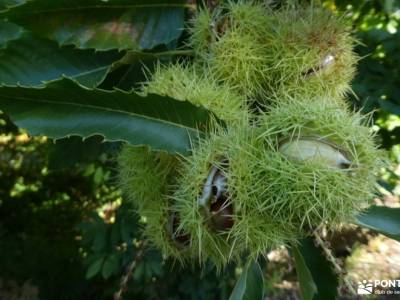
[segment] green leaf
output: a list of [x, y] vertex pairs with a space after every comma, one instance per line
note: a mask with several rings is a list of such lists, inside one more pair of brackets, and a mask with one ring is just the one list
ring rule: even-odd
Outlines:
[[386, 0], [382, 1], [384, 2], [384, 9], [386, 13], [391, 14], [393, 12], [394, 12], [396, 6], [395, 5], [395, 0]]
[[141, 261], [139, 261], [133, 272], [133, 278], [135, 281], [139, 281], [142, 280], [145, 275], [146, 270], [146, 266], [145, 262]]
[[96, 170], [94, 174], [94, 183], [98, 185], [102, 183], [103, 179], [103, 170], [101, 166], [100, 166], [96, 168]]
[[75, 79], [80, 83], [89, 87], [95, 87], [103, 80], [114, 62], [122, 57], [122, 54], [116, 51], [102, 52], [96, 52], [92, 50], [77, 50], [70, 46], [60, 48], [55, 42], [25, 34], [22, 38], [9, 42], [6, 49], [0, 51], [1, 60], [0, 61], [0, 85], [15, 86], [19, 85], [24, 86], [43, 86], [44, 82], [58, 79], [63, 76]]
[[117, 246], [120, 243], [121, 239], [121, 233], [120, 228], [121, 224], [117, 222], [116, 222], [111, 225], [110, 239], [110, 243], [112, 246], [113, 247]]
[[[147, 80], [146, 74], [148, 75], [153, 69], [154, 71], [154, 66], [160, 61], [158, 56], [154, 54], [150, 53], [136, 52], [129, 52], [119, 61], [115, 65], [116, 69], [108, 74], [106, 78], [99, 87], [101, 88], [108, 89], [117, 88], [126, 91], [130, 91], [136, 88], [140, 88], [141, 84]], [[161, 61], [164, 62], [163, 63], [169, 60], [165, 59]]]
[[115, 274], [118, 270], [120, 266], [119, 263], [119, 257], [114, 253], [109, 255], [108, 256], [104, 262], [102, 270], [102, 275], [104, 279], [108, 279], [110, 276]]
[[25, 2], [25, 0], [0, 0], [0, 11], [19, 5]]
[[192, 141], [198, 138], [200, 134], [199, 128], [204, 130], [210, 120], [210, 113], [202, 107], [198, 107], [188, 102], [175, 100], [169, 97], [150, 94], [146, 97], [133, 93], [128, 93], [120, 91], [90, 90], [66, 79], [48, 84], [45, 88], [20, 88], [0, 87], [0, 109], [6, 112], [17, 126], [27, 129], [31, 135], [45, 135], [51, 138], [58, 139], [73, 135], [87, 137], [97, 134], [104, 136], [105, 141], [126, 141], [133, 145], [148, 145], [156, 149], [162, 149], [173, 153], [178, 152], [186, 154], [190, 151]]
[[303, 300], [312, 300], [317, 293], [317, 286], [316, 286], [311, 273], [307, 266], [305, 261], [300, 251], [296, 246], [292, 246], [292, 253], [294, 257], [295, 265], [299, 282], [301, 296]]
[[336, 275], [330, 262], [326, 258], [323, 253], [323, 251], [320, 247], [316, 247], [312, 238], [306, 238], [301, 241], [299, 250], [308, 268], [317, 287], [318, 292], [313, 298], [313, 300], [333, 300], [337, 299], [338, 279], [337, 275]]
[[97, 275], [101, 270], [103, 264], [104, 258], [102, 257], [98, 259], [91, 264], [90, 265], [86, 273], [86, 279], [89, 279]]
[[94, 48], [98, 50], [121, 49], [133, 49], [138, 50], [151, 49], [158, 45], [167, 44], [179, 38], [184, 27], [184, 8], [188, 6], [184, 0], [176, 0], [172, 1], [166, 0], [115, 0], [111, 1], [85, 0], [52, 1], [44, 0], [37, 0], [28, 2], [6, 12], [5, 16], [14, 22], [34, 32], [57, 41], [61, 44], [72, 44], [79, 48]]
[[143, 82], [147, 81], [155, 66], [161, 62], [162, 64], [166, 64], [171, 61], [176, 60], [176, 57], [182, 57], [182, 55], [193, 55], [192, 50], [170, 50], [172, 51], [156, 52], [142, 52], [128, 51], [125, 56], [114, 65], [114, 70], [108, 74], [106, 78], [103, 82], [100, 87], [106, 89], [116, 88], [128, 91], [136, 88], [140, 88]]
[[102, 221], [95, 225], [96, 229], [94, 232], [94, 234], [92, 246], [92, 250], [97, 251], [95, 252], [100, 252], [104, 251], [107, 246], [109, 238], [109, 227], [103, 222], [105, 221]]
[[400, 105], [394, 103], [390, 101], [384, 100], [378, 100], [378, 102], [381, 108], [386, 111], [396, 115], [400, 115]]
[[4, 20], [0, 20], [0, 49], [5, 47], [7, 43], [8, 42], [12, 40], [18, 39], [22, 34], [23, 33], [23, 29], [21, 27], [17, 25]]
[[128, 227], [128, 223], [127, 225], [126, 222], [122, 221], [120, 225], [120, 236], [123, 242], [127, 243], [128, 244], [131, 240], [131, 228]]
[[77, 163], [86, 163], [95, 161], [103, 153], [110, 151], [111, 145], [110, 143], [102, 143], [103, 138], [100, 136], [95, 136], [82, 140], [82, 138], [75, 136], [67, 138], [58, 140], [51, 146], [48, 159], [49, 163], [49, 170], [57, 170], [74, 167]]
[[264, 284], [263, 279], [263, 275], [260, 267], [258, 263], [252, 260], [245, 268], [237, 282], [229, 299], [232, 300], [255, 300], [259, 299], [259, 300], [263, 299], [263, 288]]
[[356, 224], [363, 227], [376, 231], [400, 242], [400, 208], [392, 208], [381, 206], [372, 206], [360, 214], [357, 218]]

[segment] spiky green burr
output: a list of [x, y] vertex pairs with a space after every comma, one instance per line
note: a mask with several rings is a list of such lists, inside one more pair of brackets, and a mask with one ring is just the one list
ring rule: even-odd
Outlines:
[[228, 123], [235, 123], [247, 117], [247, 111], [244, 98], [238, 94], [230, 87], [226, 85], [220, 85], [207, 67], [196, 65], [191, 65], [179, 63], [164, 66], [158, 65], [152, 75], [150, 80], [143, 85], [143, 93], [154, 93], [163, 95], [167, 95], [178, 100], [186, 100], [194, 104], [203, 106], [214, 113], [216, 117]]
[[119, 183], [128, 200], [132, 202], [140, 211], [145, 211], [152, 207], [154, 202], [157, 204], [164, 201], [164, 196], [167, 192], [167, 184], [173, 184], [172, 179], [176, 173], [176, 169], [179, 163], [176, 157], [164, 152], [155, 152], [146, 147], [142, 147], [124, 146], [121, 151], [118, 158], [119, 172]]
[[[341, 96], [348, 91], [357, 58], [352, 51], [354, 41], [343, 22], [321, 8], [308, 6], [284, 7], [276, 11], [255, 2], [238, 2], [225, 5], [212, 12], [202, 11], [193, 25], [191, 43], [196, 53], [194, 64], [177, 63], [157, 67], [150, 80], [142, 85], [142, 94], [157, 93], [206, 107], [227, 124], [227, 128], [221, 129], [217, 123], [212, 125], [213, 132], [193, 147], [191, 156], [186, 158], [151, 151], [146, 148], [124, 147], [120, 157], [120, 180], [123, 190], [137, 206], [140, 214], [147, 220], [145, 231], [150, 240], [167, 255], [183, 262], [196, 256], [200, 263], [210, 260], [221, 270], [229, 261], [238, 261], [245, 257], [255, 258], [278, 245], [295, 242], [301, 237], [322, 224], [329, 228], [335, 228], [343, 222], [352, 221], [355, 215], [368, 204], [374, 195], [375, 175], [381, 165], [381, 153], [377, 149], [365, 117], [349, 112]], [[271, 105], [257, 116], [249, 116], [247, 104], [256, 102]]]
[[356, 42], [351, 34], [351, 30], [342, 17], [335, 16], [329, 11], [317, 6], [303, 6], [305, 7], [285, 8], [275, 13], [276, 21], [274, 28], [274, 39], [271, 50], [269, 65], [271, 66], [268, 79], [268, 86], [272, 87], [272, 94], [279, 97], [289, 94], [294, 97], [317, 96], [323, 95], [331, 98], [331, 101], [342, 98], [347, 92], [351, 91], [350, 82], [355, 74], [355, 68], [358, 58], [353, 49]]
[[263, 143], [255, 134], [253, 128], [245, 124], [225, 130], [219, 130], [193, 150], [193, 155], [184, 162], [178, 181], [178, 188], [173, 195], [176, 210], [181, 217], [181, 227], [186, 229], [191, 239], [191, 246], [202, 263], [209, 259], [219, 268], [223, 267], [229, 260], [237, 261], [244, 255], [248, 257], [256, 257], [274, 247], [296, 239], [298, 233], [294, 225], [284, 223], [279, 219], [260, 214], [254, 204], [263, 199], [267, 201], [270, 196], [265, 184], [261, 181], [263, 169], [259, 154], [263, 151]]
[[[139, 213], [145, 220], [144, 232], [151, 242], [167, 256], [171, 256], [183, 263], [190, 255], [196, 255], [187, 251], [190, 247], [188, 234], [180, 226], [180, 216], [173, 208], [173, 202], [171, 196], [176, 188], [176, 178], [178, 170], [181, 166], [181, 157], [162, 152], [156, 152], [144, 147], [124, 146], [118, 159], [119, 167], [119, 183], [128, 200], [135, 204]], [[215, 114], [217, 118], [224, 120], [228, 124], [247, 119], [247, 111], [243, 109], [244, 100], [229, 88], [218, 85], [212, 77], [205, 69], [181, 64], [173, 64], [165, 66], [158, 65], [150, 81], [143, 84], [141, 92], [145, 94], [150, 93], [155, 93], [172, 97], [178, 100], [187, 101], [197, 105], [203, 105]]]
[[260, 94], [267, 76], [265, 72], [265, 55], [270, 34], [268, 30], [271, 26], [272, 16], [266, 6], [258, 4], [240, 2], [239, 4], [230, 3], [217, 8], [211, 13], [206, 10], [201, 11], [198, 16], [192, 27], [191, 44], [195, 50], [198, 61], [208, 66], [219, 81], [227, 84], [248, 98], [252, 98]]
[[225, 6], [215, 10], [211, 13], [205, 10], [200, 13], [192, 28], [192, 45], [196, 52], [198, 61], [209, 66], [218, 79], [232, 87], [251, 100], [255, 100], [264, 104], [277, 99], [283, 94], [289, 94], [293, 96], [316, 95], [324, 94], [336, 99], [350, 90], [349, 83], [354, 74], [357, 58], [353, 51], [354, 40], [351, 36], [350, 32], [343, 19], [335, 17], [332, 13], [320, 7], [308, 6], [292, 6], [284, 7], [278, 10], [273, 10], [260, 3], [242, 2], [236, 3], [230, 3]]
[[368, 118], [357, 113], [352, 113], [325, 96], [317, 99], [296, 100], [292, 98], [286, 99], [289, 105], [276, 105], [272, 107], [268, 114], [262, 117], [260, 130], [265, 142], [265, 152], [258, 158], [264, 163], [263, 180], [270, 196], [268, 202], [261, 199], [255, 203], [258, 209], [273, 215], [277, 218], [286, 218], [288, 224], [296, 224], [306, 232], [324, 223], [329, 228], [337, 228], [342, 222], [352, 222], [357, 213], [370, 204], [375, 194], [376, 175], [383, 164], [381, 151], [377, 149], [373, 134], [367, 125]]
[[154, 246], [162, 250], [167, 256], [171, 256], [183, 262], [185, 258], [185, 244], [180, 242], [180, 237], [185, 235], [174, 232], [174, 213], [171, 209], [171, 202], [167, 194], [171, 194], [180, 163], [177, 157], [164, 152], [158, 152], [152, 151], [146, 147], [140, 147], [124, 146], [118, 158], [119, 171], [118, 180], [125, 197], [129, 201], [134, 204], [140, 214], [145, 221], [144, 232]]

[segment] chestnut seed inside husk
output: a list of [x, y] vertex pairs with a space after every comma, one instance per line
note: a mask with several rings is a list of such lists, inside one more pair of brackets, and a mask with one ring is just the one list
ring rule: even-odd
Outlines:
[[212, 226], [215, 230], [220, 231], [224, 231], [228, 230], [232, 228], [234, 224], [233, 213], [233, 206], [226, 198], [222, 197], [219, 197], [215, 202], [211, 203], [210, 209]]
[[319, 160], [325, 162], [327, 166], [338, 169], [348, 169], [351, 167], [352, 163], [348, 158], [346, 153], [334, 144], [324, 140], [320, 138], [312, 137], [301, 137], [301, 138], [290, 140], [284, 140], [280, 143], [279, 147], [279, 151], [290, 160], [298, 161], [302, 162], [307, 161]]
[[335, 63], [335, 56], [331, 54], [327, 54], [329, 55], [325, 56], [321, 63], [318, 66], [311, 68], [304, 72], [303, 73], [302, 75], [306, 77], [310, 76], [318, 72], [331, 66]]
[[[211, 169], [204, 186], [202, 195], [198, 199], [198, 204], [201, 208], [203, 213], [204, 213], [207, 224], [214, 230], [219, 231], [226, 231], [232, 228], [234, 222], [233, 215], [233, 206], [227, 191], [227, 179], [225, 173], [219, 168], [214, 165]], [[221, 168], [225, 168], [229, 165], [227, 160], [223, 160], [221, 164]]]
[[172, 213], [169, 217], [166, 230], [172, 240], [178, 248], [185, 248], [189, 245], [190, 241], [190, 237], [187, 233], [178, 232], [178, 228], [180, 224], [180, 219], [177, 213]]

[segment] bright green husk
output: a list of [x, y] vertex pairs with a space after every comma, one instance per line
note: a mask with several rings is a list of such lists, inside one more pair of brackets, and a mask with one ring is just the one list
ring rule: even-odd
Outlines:
[[[343, 222], [352, 222], [356, 214], [370, 203], [374, 196], [375, 190], [376, 174], [382, 165], [382, 154], [376, 147], [374, 136], [366, 125], [367, 119], [358, 113], [351, 113], [330, 99], [324, 98], [299, 101], [289, 98], [288, 105], [278, 105], [273, 107], [267, 115], [262, 117], [261, 128], [263, 132], [261, 136], [265, 139], [265, 152], [259, 159], [264, 163], [264, 184], [270, 196], [268, 202], [261, 199], [255, 204], [258, 209], [280, 218], [286, 218], [288, 224], [296, 224], [304, 230], [315, 228], [323, 223], [329, 228], [335, 228]], [[323, 141], [335, 146], [351, 162], [350, 166], [336, 167], [328, 160], [318, 157], [306, 160], [302, 160], [299, 152], [299, 160], [293, 157], [293, 150], [289, 156], [281, 151], [280, 144], [300, 140], [305, 138], [318, 143]]]
[[172, 240], [171, 232], [166, 229], [172, 212], [170, 207], [171, 203], [167, 195], [172, 193], [171, 190], [175, 181], [179, 164], [179, 158], [163, 152], [153, 152], [145, 147], [140, 147], [124, 146], [118, 158], [119, 172], [119, 183], [128, 201], [135, 205], [139, 213], [146, 220], [146, 225], [144, 228], [144, 233], [157, 248], [161, 249], [166, 256], [171, 256], [183, 262], [185, 257], [185, 249], [180, 249]]
[[[173, 196], [175, 203], [176, 209], [181, 217], [181, 227], [190, 232], [192, 249], [203, 264], [208, 258], [219, 268], [223, 266], [230, 260], [237, 260], [243, 255], [255, 257], [276, 246], [295, 239], [296, 235], [295, 227], [271, 216], [267, 217], [261, 214], [254, 208], [253, 204], [262, 199], [268, 199], [269, 191], [265, 189], [265, 184], [259, 181], [260, 177], [260, 165], [259, 154], [263, 149], [263, 145], [253, 133], [253, 129], [247, 126], [240, 126], [215, 133], [208, 139], [203, 141], [193, 152], [193, 156], [187, 159], [181, 171], [178, 187]], [[207, 178], [213, 166], [220, 166], [223, 160], [228, 160], [228, 167], [222, 170], [227, 179], [228, 202], [233, 206], [233, 226], [223, 231], [218, 231], [209, 224], [197, 201], [201, 196]]]
[[[163, 152], [154, 152], [144, 147], [125, 146], [122, 150], [118, 160], [119, 164], [119, 182], [128, 200], [135, 204], [140, 215], [146, 218], [145, 233], [153, 244], [164, 252], [165, 256], [171, 256], [183, 262], [187, 256], [187, 249], [178, 246], [172, 239], [172, 235], [185, 232], [172, 232], [166, 229], [170, 223], [171, 215], [175, 213], [172, 209], [170, 196], [174, 187], [177, 171], [181, 165], [181, 159]], [[142, 89], [142, 93], [155, 93], [172, 97], [181, 100], [186, 100], [210, 109], [218, 118], [222, 119], [227, 123], [233, 123], [246, 119], [247, 113], [242, 107], [244, 101], [227, 87], [217, 85], [210, 74], [203, 70], [198, 70], [194, 67], [179, 64], [162, 67], [158, 66], [150, 81], [144, 84]]]
[[212, 71], [220, 81], [227, 83], [241, 94], [251, 98], [259, 94], [268, 75], [265, 72], [265, 54], [269, 46], [267, 41], [271, 38], [267, 28], [271, 27], [271, 15], [266, 7], [260, 4], [244, 3], [235, 4], [229, 3], [225, 7], [221, 7], [214, 10], [212, 14], [206, 10], [201, 11], [193, 25], [192, 30], [191, 43], [196, 52], [198, 60], [209, 66]]
[[[197, 54], [198, 60], [209, 66], [217, 78], [231, 86], [250, 99], [255, 99], [266, 104], [270, 99], [283, 94], [289, 94], [293, 96], [314, 95], [327, 94], [335, 99], [350, 90], [349, 83], [353, 76], [357, 59], [352, 50], [354, 42], [342, 20], [331, 15], [331, 13], [319, 7], [303, 7], [299, 6], [281, 9], [276, 11], [269, 9], [262, 4], [250, 3], [230, 3], [226, 7], [211, 14], [207, 11], [201, 12], [193, 26], [192, 44]], [[333, 62], [328, 60], [333, 57]]]
[[272, 44], [271, 54], [269, 58], [270, 71], [269, 82], [275, 95], [290, 95], [302, 98], [313, 95], [324, 95], [333, 99], [343, 97], [345, 93], [351, 90], [350, 84], [355, 72], [355, 65], [359, 59], [353, 51], [355, 40], [351, 35], [349, 29], [341, 18], [334, 16], [327, 10], [317, 7], [308, 6], [303, 8], [298, 7], [294, 9], [284, 9], [276, 14], [275, 38]]
[[179, 230], [179, 232], [174, 232], [169, 229], [172, 216], [175, 212], [172, 207], [172, 202], [166, 199], [159, 203], [155, 203], [151, 209], [142, 212], [142, 215], [146, 217], [146, 225], [144, 229], [144, 233], [149, 239], [152, 244], [163, 253], [164, 256], [172, 258], [179, 262], [183, 265], [187, 263], [190, 258], [190, 245], [184, 245], [176, 241], [175, 235], [184, 234], [184, 230]]
[[[149, 82], [143, 83], [142, 92], [160, 94], [204, 106], [229, 125], [227, 129], [221, 129], [214, 123], [215, 131], [193, 148], [192, 157], [178, 158], [162, 152], [152, 152], [146, 148], [124, 147], [119, 158], [121, 188], [146, 220], [145, 233], [155, 246], [161, 249], [166, 256], [171, 256], [184, 263], [189, 258], [197, 257], [202, 264], [210, 260], [220, 269], [230, 261], [239, 261], [243, 256], [254, 258], [279, 245], [293, 242], [323, 223], [329, 228], [336, 228], [340, 223], [353, 220], [355, 214], [366, 206], [374, 195], [375, 173], [381, 166], [380, 153], [376, 148], [373, 137], [362, 116], [348, 112], [340, 96], [350, 89], [348, 83], [352, 77], [356, 58], [352, 51], [353, 41], [342, 22], [320, 8], [303, 7], [289, 8], [273, 11], [263, 5], [251, 3], [231, 3], [210, 13], [203, 10], [192, 27], [192, 44], [197, 54], [195, 65], [177, 64], [157, 67]], [[232, 215], [233, 223], [223, 230], [218, 230], [199, 204], [206, 181], [215, 166], [219, 167], [227, 182], [228, 207], [233, 207]], [[273, 103], [267, 114], [260, 117], [258, 128], [250, 128], [246, 100]], [[174, 237], [183, 233], [188, 240], [188, 247], [181, 247]], [[168, 228], [171, 216], [176, 214], [179, 220], [172, 232]], [[322, 154], [317, 158], [309, 159], [315, 145]], [[331, 57], [331, 61], [322, 66], [324, 59]], [[298, 158], [295, 147], [302, 147]]]
[[140, 147], [124, 146], [118, 158], [119, 172], [119, 182], [128, 200], [132, 202], [141, 212], [153, 207], [153, 203], [159, 204], [164, 201], [164, 196], [167, 192], [167, 183], [172, 185], [174, 176], [177, 172], [177, 167], [179, 162], [176, 157], [164, 152], [153, 152], [145, 147]]
[[217, 36], [214, 21], [219, 19], [218, 15], [221, 11], [219, 9], [215, 9], [214, 13], [212, 14], [207, 10], [200, 10], [200, 13], [191, 22], [188, 29], [190, 36], [190, 46], [194, 49], [195, 53], [200, 55], [208, 53], [210, 44], [215, 42]]
[[201, 105], [213, 112], [218, 118], [230, 123], [234, 123], [244, 118], [247, 113], [244, 107], [244, 98], [235, 93], [232, 89], [224, 85], [219, 85], [208, 70], [194, 65], [175, 64], [166, 66], [158, 66], [155, 71], [150, 81], [144, 84], [143, 89], [144, 93], [155, 93], [163, 95], [167, 95], [178, 100], [186, 100], [194, 104]]

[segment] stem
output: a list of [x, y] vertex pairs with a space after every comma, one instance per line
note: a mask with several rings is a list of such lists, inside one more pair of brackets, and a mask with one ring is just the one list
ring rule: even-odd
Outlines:
[[138, 251], [135, 254], [132, 261], [131, 262], [128, 266], [126, 272], [122, 278], [120, 284], [119, 289], [114, 295], [114, 300], [123, 300], [122, 296], [126, 289], [130, 278], [137, 264], [143, 255], [145, 249], [147, 245], [147, 240], [143, 241], [141, 241], [138, 247]]
[[332, 252], [320, 235], [316, 230], [314, 233], [315, 240], [317, 244], [317, 245], [321, 247], [324, 253], [327, 260], [331, 262], [334, 268], [335, 273], [341, 277], [345, 286], [353, 295], [357, 294], [351, 283], [345, 275], [345, 272], [342, 267], [338, 264], [336, 259], [332, 253]]

